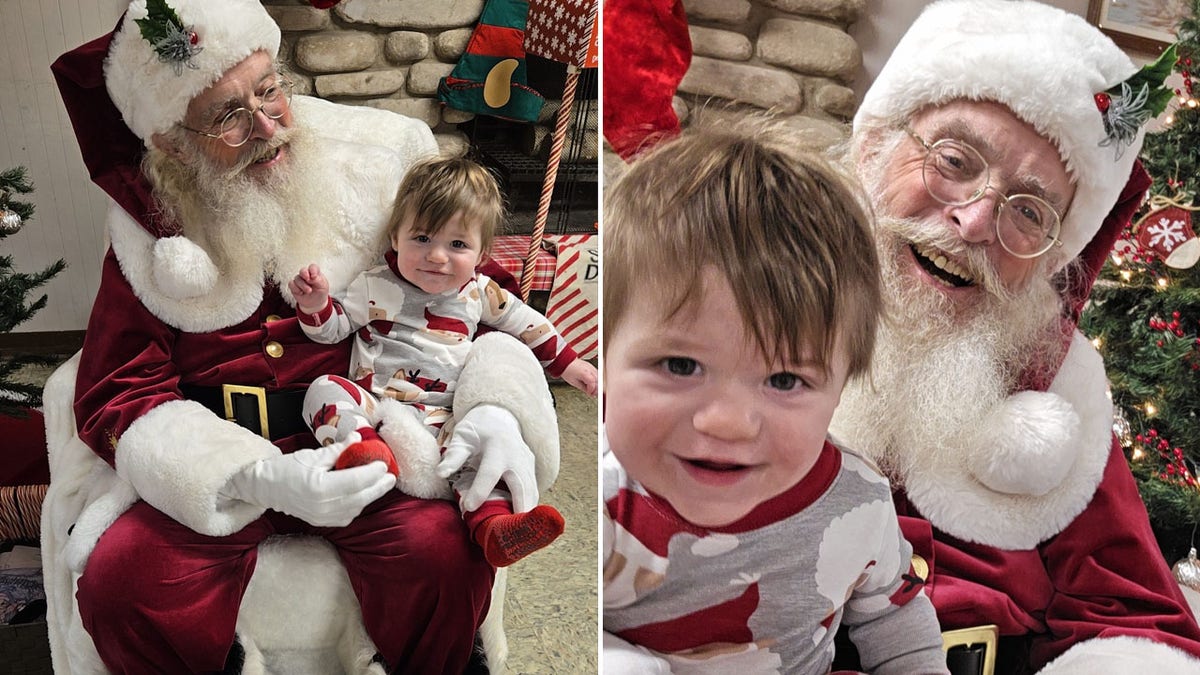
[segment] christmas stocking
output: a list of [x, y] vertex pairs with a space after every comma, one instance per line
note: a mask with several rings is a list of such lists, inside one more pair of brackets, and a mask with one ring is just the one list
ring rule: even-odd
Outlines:
[[526, 84], [527, 77], [525, 53], [523, 43], [529, 7], [527, 0], [487, 0], [478, 24], [470, 39], [465, 52], [452, 72], [439, 83], [438, 96], [443, 103], [458, 110], [529, 122], [536, 120], [543, 105], [543, 97]]
[[617, 153], [627, 160], [659, 139], [676, 135], [681, 127], [670, 103], [690, 64], [692, 49], [682, 0], [605, 0], [603, 7], [603, 60], [602, 72], [604, 92], [603, 125], [605, 138]]

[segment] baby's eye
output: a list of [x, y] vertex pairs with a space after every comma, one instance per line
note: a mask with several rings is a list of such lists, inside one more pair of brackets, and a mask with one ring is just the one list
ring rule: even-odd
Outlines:
[[682, 357], [669, 357], [663, 360], [663, 364], [668, 372], [674, 375], [683, 376], [691, 376], [698, 370], [698, 363], [693, 359]]
[[421, 234], [413, 236], [413, 240], [419, 243], [428, 243], [431, 241], [428, 235]]
[[799, 376], [789, 372], [780, 372], [769, 376], [767, 382], [770, 387], [782, 391], [790, 391], [794, 389], [798, 386], [803, 386], [803, 383]]
[[471, 247], [468, 243], [461, 240], [455, 240], [451, 242], [452, 248], [459, 249], [467, 249]]

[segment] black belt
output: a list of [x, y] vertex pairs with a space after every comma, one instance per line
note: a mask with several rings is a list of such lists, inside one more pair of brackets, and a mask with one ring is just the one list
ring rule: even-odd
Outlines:
[[295, 434], [309, 431], [301, 411], [306, 390], [268, 391], [261, 387], [234, 385], [210, 386], [180, 385], [180, 389], [187, 399], [196, 401], [218, 415], [270, 440], [278, 440]]

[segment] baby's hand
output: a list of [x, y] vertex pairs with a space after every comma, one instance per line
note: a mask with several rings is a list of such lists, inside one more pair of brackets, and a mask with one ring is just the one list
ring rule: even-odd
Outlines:
[[564, 381], [591, 396], [596, 397], [598, 384], [598, 374], [597, 369], [584, 359], [577, 359], [566, 367], [561, 376]]
[[307, 314], [316, 314], [325, 308], [328, 302], [329, 294], [329, 283], [317, 264], [311, 264], [301, 270], [288, 284], [288, 288], [296, 299], [298, 309]]

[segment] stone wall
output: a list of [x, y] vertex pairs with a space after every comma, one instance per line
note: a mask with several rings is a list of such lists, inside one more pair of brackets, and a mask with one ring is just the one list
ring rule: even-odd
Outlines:
[[732, 114], [746, 109], [769, 110], [790, 120], [801, 132], [805, 143], [818, 150], [845, 139], [847, 132], [846, 124], [855, 113], [856, 97], [850, 85], [862, 62], [862, 52], [847, 30], [864, 8], [864, 0], [684, 0], [693, 50], [692, 64], [680, 85], [674, 105], [684, 123], [699, 105], [715, 110], [715, 114]]
[[[785, 119], [798, 130], [798, 138], [810, 149], [822, 150], [847, 138], [848, 124], [856, 109], [856, 96], [850, 85], [862, 62], [862, 52], [847, 30], [863, 11], [865, 0], [682, 0], [688, 18], [693, 54], [691, 63], [672, 104], [684, 127], [700, 108], [707, 117], [740, 115], [750, 111], [769, 111]], [[603, 163], [606, 185], [622, 173], [625, 165], [606, 145]]]
[[[374, 106], [422, 120], [432, 128], [443, 152], [460, 155], [466, 152], [469, 140], [455, 125], [472, 119], [475, 115], [443, 106], [436, 95], [439, 80], [449, 74], [465, 50], [483, 9], [484, 0], [344, 0], [330, 10], [317, 10], [304, 0], [261, 0], [282, 30], [281, 58], [296, 73], [296, 93], [311, 94], [345, 104]], [[539, 122], [544, 131], [530, 128], [525, 145], [532, 155], [545, 154], [544, 130], [553, 124], [553, 114], [562, 101], [548, 100]]]

